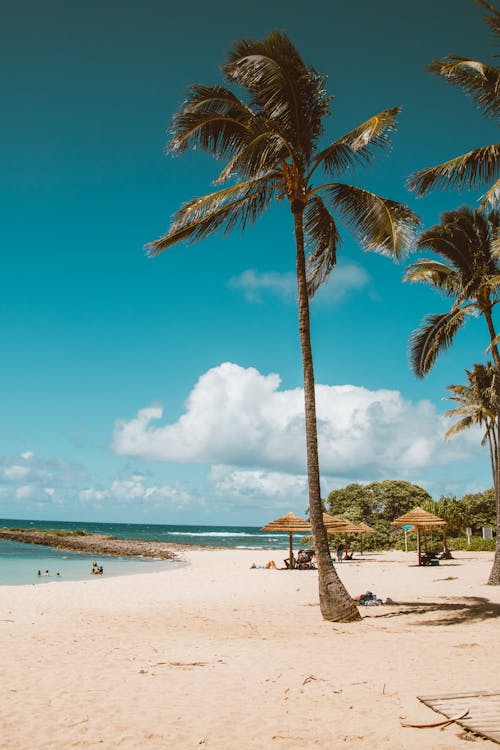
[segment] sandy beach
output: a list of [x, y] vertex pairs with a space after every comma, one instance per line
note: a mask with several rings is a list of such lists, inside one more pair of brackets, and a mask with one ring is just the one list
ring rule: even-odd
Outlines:
[[461, 553], [437, 567], [416, 568], [414, 553], [391, 552], [367, 554], [363, 559], [338, 566], [342, 578], [352, 596], [370, 590], [382, 598], [391, 597], [397, 605], [362, 608], [363, 622], [346, 625], [323, 622], [319, 613], [316, 572], [249, 569], [273, 558], [280, 565], [284, 551], [214, 550], [186, 550], [184, 556], [189, 565], [169, 571], [118, 578], [0, 588], [1, 672], [2, 705], [1, 746], [13, 750], [66, 750], [70, 748], [208, 748], [250, 750], [343, 747], [453, 749], [467, 746], [467, 739], [493, 749], [495, 743], [467, 734], [458, 725], [429, 729], [404, 728], [400, 722], [433, 722], [442, 718], [417, 700], [417, 695], [498, 689], [500, 588], [484, 585], [493, 559], [491, 553]]

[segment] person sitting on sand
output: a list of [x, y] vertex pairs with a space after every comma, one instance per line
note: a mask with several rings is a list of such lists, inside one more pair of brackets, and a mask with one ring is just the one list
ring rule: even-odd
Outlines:
[[292, 556], [291, 559], [289, 558], [284, 559], [284, 561], [286, 568], [295, 567], [297, 562], [295, 557], [292, 552]]

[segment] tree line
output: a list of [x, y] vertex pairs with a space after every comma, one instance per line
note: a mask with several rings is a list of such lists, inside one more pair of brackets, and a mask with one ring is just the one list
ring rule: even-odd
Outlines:
[[[496, 505], [494, 489], [465, 495], [461, 498], [443, 496], [435, 501], [423, 487], [401, 480], [385, 480], [364, 485], [354, 483], [342, 488], [331, 491], [324, 502], [325, 511], [332, 515], [357, 523], [364, 522], [375, 529], [375, 533], [365, 535], [363, 539], [363, 549], [387, 549], [403, 546], [403, 532], [399, 528], [392, 526], [392, 522], [417, 506], [421, 507], [446, 521], [448, 543], [453, 548], [462, 547], [466, 528], [471, 528], [473, 536], [481, 536], [482, 527], [496, 527]], [[359, 538], [353, 534], [350, 538], [350, 545], [355, 549], [360, 547]], [[437, 532], [434, 536], [438, 540], [441, 532]]]

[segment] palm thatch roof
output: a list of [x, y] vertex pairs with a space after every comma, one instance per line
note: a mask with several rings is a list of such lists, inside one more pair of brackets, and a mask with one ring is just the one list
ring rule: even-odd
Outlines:
[[392, 522], [392, 525], [399, 526], [411, 525], [421, 529], [443, 526], [447, 526], [447, 522], [431, 513], [430, 513], [419, 507], [417, 507]]
[[359, 528], [362, 534], [363, 533], [376, 533], [376, 531], [374, 528], [363, 522], [358, 523], [360, 524], [356, 524]]
[[351, 522], [347, 521], [344, 519], [338, 518], [326, 513], [323, 513], [323, 521], [326, 529], [328, 533], [340, 533], [345, 532], [352, 526]]
[[293, 513], [289, 513], [284, 516], [277, 519], [265, 525], [261, 530], [266, 531], [283, 532], [287, 533], [294, 532], [311, 532], [311, 527], [309, 521], [299, 517]]

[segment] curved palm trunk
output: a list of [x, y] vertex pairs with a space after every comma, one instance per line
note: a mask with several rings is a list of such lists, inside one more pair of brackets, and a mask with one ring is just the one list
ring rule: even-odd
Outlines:
[[321, 499], [317, 435], [315, 388], [310, 332], [309, 304], [307, 289], [304, 248], [303, 221], [303, 204], [298, 202], [292, 206], [296, 244], [296, 263], [298, 294], [299, 332], [303, 365], [306, 439], [310, 519], [318, 569], [320, 610], [325, 620], [340, 622], [349, 622], [361, 619], [359, 612], [338, 576], [332, 562], [322, 515], [323, 511]]
[[[500, 414], [498, 414], [495, 421], [496, 435], [496, 452], [495, 459], [492, 463], [492, 467], [496, 505], [496, 538], [494, 562], [487, 583], [490, 585], [500, 585]], [[491, 349], [496, 372], [496, 379], [497, 402], [500, 403], [500, 357], [497, 346], [493, 345]], [[491, 309], [484, 311], [484, 314], [490, 335], [490, 340], [493, 341], [496, 335], [491, 312]]]

